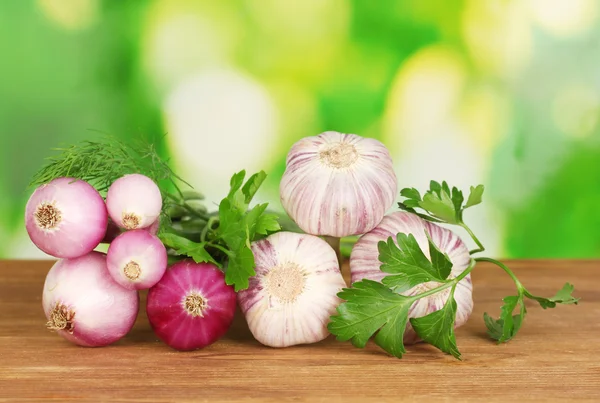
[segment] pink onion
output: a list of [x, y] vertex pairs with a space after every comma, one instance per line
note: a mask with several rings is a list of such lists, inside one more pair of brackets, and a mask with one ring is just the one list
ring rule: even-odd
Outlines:
[[94, 347], [107, 345], [117, 341], [126, 335], [134, 325], [139, 307], [139, 298], [136, 291], [128, 290], [117, 284], [108, 273], [105, 256], [98, 252], [93, 252], [77, 258], [60, 260], [53, 266], [47, 275], [44, 286], [43, 295], [43, 307], [47, 320], [47, 327], [55, 331], [66, 339], [78, 345]]
[[[454, 278], [466, 269], [470, 261], [469, 249], [456, 234], [445, 228], [424, 220], [413, 214], [405, 212], [395, 212], [384, 217], [381, 223], [370, 232], [361, 237], [352, 250], [350, 261], [350, 268], [353, 282], [367, 279], [378, 281], [390, 274], [380, 271], [381, 262], [379, 261], [378, 242], [387, 240], [391, 235], [396, 243], [397, 233], [412, 234], [425, 255], [429, 258], [429, 248], [425, 230], [428, 231], [433, 242], [441, 251], [447, 254], [453, 264], [449, 278]], [[471, 278], [469, 274], [457, 284], [454, 296], [457, 303], [457, 307], [455, 327], [461, 326], [466, 322], [472, 311], [473, 307]], [[420, 299], [413, 304], [409, 312], [409, 318], [424, 316], [442, 308], [449, 297], [450, 288], [431, 296]], [[401, 293], [408, 296], [421, 293], [435, 287], [440, 284], [433, 282], [428, 282]], [[419, 340], [409, 322], [404, 337], [404, 343], [409, 344]]]
[[112, 184], [108, 191], [106, 199], [106, 203], [109, 215], [116, 225], [127, 230], [146, 228], [156, 222], [162, 208], [162, 197], [158, 186], [149, 178], [140, 174], [130, 174], [118, 179]]
[[59, 178], [37, 188], [32, 195], [27, 203], [25, 216], [26, 228], [32, 242], [42, 251], [53, 256], [61, 258], [72, 258], [84, 255], [95, 249], [106, 234], [107, 226], [107, 213], [105, 204], [99, 193], [89, 184], [83, 181], [70, 178]]
[[132, 230], [124, 233], [118, 236], [111, 244], [107, 253], [107, 264], [110, 274], [115, 281], [125, 288], [138, 290], [143, 289], [147, 289], [155, 285], [163, 276], [167, 267], [167, 252], [165, 247], [159, 239], [146, 230]]
[[225, 283], [224, 274], [214, 265], [207, 263], [198, 264], [189, 260], [175, 263], [157, 284], [149, 290], [147, 301], [147, 313], [149, 321], [156, 335], [169, 346], [178, 350], [193, 350], [208, 346], [224, 335], [232, 323], [236, 305], [236, 295], [233, 288]]

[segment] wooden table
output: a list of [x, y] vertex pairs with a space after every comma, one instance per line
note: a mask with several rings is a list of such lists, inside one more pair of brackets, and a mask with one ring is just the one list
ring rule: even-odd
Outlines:
[[465, 360], [458, 361], [424, 344], [410, 347], [403, 360], [387, 357], [375, 344], [361, 350], [330, 338], [318, 344], [280, 349], [267, 348], [254, 341], [239, 314], [228, 336], [204, 350], [184, 353], [174, 351], [156, 340], [142, 311], [134, 329], [125, 339], [107, 348], [79, 348], [46, 330], [41, 304], [42, 284], [52, 262], [1, 261], [0, 269], [0, 401], [33, 400], [139, 401], [152, 402], [188, 401], [250, 401], [263, 402], [288, 401], [330, 402], [435, 401], [600, 401], [600, 261], [514, 261], [509, 263], [531, 292], [550, 297], [566, 280], [575, 284], [577, 296], [583, 298], [579, 306], [564, 306], [545, 311], [531, 303], [525, 324], [516, 339], [507, 344], [497, 345], [486, 337], [482, 316], [484, 311], [497, 314], [503, 297], [512, 293], [514, 289], [510, 279], [498, 270], [487, 266], [475, 269], [475, 311], [468, 324], [457, 331], [458, 346]]

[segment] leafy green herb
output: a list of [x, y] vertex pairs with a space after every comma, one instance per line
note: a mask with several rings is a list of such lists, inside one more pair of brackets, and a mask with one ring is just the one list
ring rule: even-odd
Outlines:
[[210, 254], [206, 249], [207, 242], [197, 243], [185, 238], [172, 233], [164, 232], [158, 235], [165, 246], [173, 249], [177, 254], [189, 256], [195, 261], [199, 263], [202, 262], [209, 262], [221, 267], [221, 266]]
[[[500, 319], [495, 320], [486, 313], [484, 313], [484, 321], [488, 330], [488, 334], [491, 338], [500, 342], [506, 342], [512, 339], [518, 332], [525, 317], [526, 311], [522, 296], [508, 296], [503, 299], [504, 304], [501, 309], [501, 314]], [[519, 314], [513, 315], [513, 312], [518, 304], [521, 308]]]
[[[518, 295], [505, 297], [502, 302], [504, 302], [499, 319], [494, 319], [486, 313], [484, 313], [484, 321], [488, 330], [488, 334], [492, 339], [496, 340], [500, 343], [509, 341], [517, 334], [525, 318], [527, 311], [525, 306], [524, 299], [527, 298], [537, 301], [543, 309], [556, 307], [557, 304], [577, 304], [579, 300], [571, 295], [575, 288], [571, 284], [567, 283], [557, 293], [554, 297], [548, 298], [539, 297], [532, 294], [518, 281], [515, 281]], [[511, 270], [501, 263], [489, 258], [478, 258], [477, 261], [484, 261], [496, 264], [505, 270]], [[518, 314], [512, 314], [517, 307], [520, 306]]]
[[[484, 257], [472, 258], [468, 267], [454, 279], [448, 279], [452, 266], [450, 259], [432, 241], [427, 232], [429, 255], [429, 260], [412, 234], [398, 233], [394, 242], [393, 236], [378, 243], [380, 268], [386, 274], [381, 283], [364, 280], [355, 283], [338, 294], [344, 301], [338, 308], [338, 313], [330, 318], [329, 330], [341, 341], [351, 340], [356, 347], [364, 347], [369, 339], [374, 336], [375, 343], [394, 356], [401, 357], [406, 352], [403, 341], [410, 306], [419, 299], [433, 295], [452, 287], [448, 299], [442, 308], [419, 318], [410, 318], [411, 325], [421, 339], [458, 359], [461, 355], [457, 347], [454, 330], [457, 306], [454, 293], [457, 284], [471, 272], [477, 262], [490, 262], [502, 268], [514, 281], [517, 288], [517, 295], [504, 297], [499, 319], [494, 319], [485, 312], [484, 321], [490, 337], [501, 342], [509, 341], [517, 334], [523, 323], [527, 311], [524, 302], [526, 298], [537, 301], [544, 309], [553, 308], [558, 304], [577, 304], [579, 300], [572, 295], [574, 288], [569, 282], [552, 298], [544, 298], [531, 294], [506, 265], [494, 259]], [[471, 188], [466, 203], [462, 191], [443, 182], [431, 181], [429, 189], [422, 195], [416, 188], [403, 188], [400, 195], [406, 199], [399, 204], [400, 208], [431, 222], [463, 226], [479, 248], [470, 251], [471, 255], [484, 251], [484, 247], [463, 220], [464, 210], [481, 203], [484, 190], [483, 184]], [[399, 294], [428, 281], [435, 281], [441, 285], [411, 297]]]
[[[403, 342], [404, 331], [408, 321], [409, 308], [413, 303], [422, 298], [454, 286], [472, 270], [474, 262], [459, 276], [450, 280], [446, 280], [450, 272], [452, 264], [448, 256], [439, 251], [429, 238], [430, 252], [437, 257], [431, 261], [426, 258], [413, 235], [397, 234], [398, 246], [395, 245], [392, 237], [379, 243], [381, 267], [384, 272], [395, 273], [382, 279], [383, 284], [369, 280], [363, 280], [355, 283], [338, 294], [340, 298], [346, 301], [338, 306], [338, 315], [332, 316], [328, 329], [342, 341], [351, 340], [356, 347], [364, 347], [369, 338], [375, 335], [375, 343], [394, 356], [401, 358], [406, 351]], [[442, 310], [417, 320], [415, 329], [420, 337], [449, 354], [459, 357], [453, 330], [456, 308], [456, 304], [452, 296], [451, 301]], [[434, 289], [412, 296], [402, 296], [399, 292], [431, 280], [443, 283]]]
[[397, 292], [402, 292], [422, 283], [432, 281], [444, 282], [450, 273], [452, 264], [447, 256], [438, 249], [428, 236], [430, 253], [432, 257], [431, 261], [428, 259], [420, 248], [413, 234], [397, 233], [397, 247], [391, 236], [386, 242], [380, 241], [378, 245], [379, 253], [379, 260], [382, 262], [381, 271], [393, 274], [382, 279], [383, 284]]
[[253, 255], [250, 248], [250, 244], [254, 239], [256, 234], [266, 235], [268, 231], [278, 231], [277, 216], [265, 212], [267, 204], [259, 205], [247, 212], [249, 204], [266, 177], [264, 172], [260, 172], [251, 176], [244, 185], [245, 171], [241, 171], [232, 178], [230, 191], [227, 197], [220, 202], [219, 209], [219, 216], [220, 224], [216, 232], [216, 237], [223, 240], [229, 250], [229, 259], [226, 271], [226, 284], [234, 285], [236, 291], [247, 288], [249, 284], [248, 278], [255, 275], [255, 264]]
[[442, 351], [453, 356], [459, 360], [461, 355], [457, 347], [454, 330], [454, 324], [456, 315], [457, 305], [453, 295], [455, 289], [453, 286], [450, 296], [442, 309], [433, 312], [425, 316], [418, 318], [411, 318], [410, 322], [419, 337], [426, 342], [436, 347]]
[[[471, 251], [471, 253], [477, 253], [485, 250], [483, 246], [463, 220], [463, 214], [465, 209], [481, 203], [484, 190], [484, 186], [480, 185], [470, 188], [470, 194], [465, 205], [462, 191], [455, 187], [450, 188], [445, 180], [441, 184], [435, 181], [431, 181], [429, 190], [421, 197], [419, 192], [413, 188], [406, 188], [401, 190], [401, 195], [407, 199], [398, 204], [401, 209], [413, 213], [426, 220], [437, 223], [444, 223], [461, 226], [467, 231], [479, 248]], [[423, 212], [416, 211], [417, 207], [425, 211]]]
[[475, 187], [471, 186], [470, 189], [470, 193], [467, 202], [464, 207], [464, 208], [468, 208], [478, 204], [482, 203], [482, 197], [484, 190], [484, 186], [480, 184], [481, 185], [479, 185]]
[[33, 176], [30, 186], [39, 186], [61, 177], [71, 177], [89, 182], [101, 193], [105, 192], [115, 180], [127, 174], [139, 173], [149, 177], [156, 182], [164, 194], [173, 188], [178, 190], [177, 182], [188, 184], [173, 172], [167, 161], [161, 158], [153, 144], [145, 141], [126, 141], [110, 135], [103, 135], [96, 141], [84, 141], [76, 145], [53, 149], [60, 154], [48, 158], [48, 163]]
[[199, 242], [187, 239], [181, 235], [167, 232], [160, 234], [161, 240], [175, 251], [180, 254], [192, 257], [197, 262], [217, 262], [224, 263], [226, 283], [234, 286], [236, 291], [247, 288], [249, 284], [249, 277], [254, 275], [255, 262], [250, 246], [253, 241], [272, 232], [280, 230], [277, 214], [266, 212], [267, 204], [259, 204], [249, 210], [249, 205], [266, 177], [263, 171], [253, 175], [245, 182], [246, 171], [240, 171], [231, 177], [229, 194], [220, 202], [217, 216], [211, 217], [200, 236]]
[[406, 352], [402, 336], [408, 320], [408, 311], [415, 298], [403, 296], [392, 291], [387, 287], [377, 282], [369, 280], [363, 280], [353, 284], [352, 288], [345, 288], [337, 295], [342, 299], [347, 300], [337, 308], [338, 315], [331, 318], [328, 328], [331, 333], [337, 336], [337, 340], [344, 341], [350, 340], [356, 347], [363, 348], [371, 337], [376, 333], [375, 342], [390, 354], [400, 358]]

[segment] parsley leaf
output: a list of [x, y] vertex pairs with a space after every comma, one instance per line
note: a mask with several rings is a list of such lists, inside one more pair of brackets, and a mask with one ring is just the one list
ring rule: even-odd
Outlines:
[[422, 200], [419, 204], [420, 207], [429, 212], [435, 217], [449, 223], [457, 223], [456, 212], [453, 202], [449, 194], [444, 191], [440, 191], [440, 193], [433, 192], [429, 192], [424, 195]]
[[414, 188], [405, 188], [401, 190], [400, 194], [407, 199], [404, 203], [406, 206], [412, 208], [419, 207], [419, 203], [422, 199], [420, 194], [418, 190]]
[[484, 190], [484, 185], [479, 184], [481, 185], [479, 185], [475, 187], [471, 186], [470, 189], [470, 193], [467, 202], [464, 207], [465, 208], [471, 207], [475, 205], [480, 204], [482, 201], [482, 197]]
[[221, 267], [221, 266], [205, 249], [207, 242], [196, 243], [188, 239], [172, 233], [167, 232], [163, 232], [158, 235], [163, 244], [167, 247], [173, 249], [177, 254], [184, 255], [191, 257], [196, 263], [209, 262]]
[[[495, 320], [486, 313], [484, 313], [484, 321], [488, 330], [488, 335], [493, 339], [498, 341], [499, 343], [506, 342], [513, 338], [519, 330], [526, 314], [526, 309], [523, 300], [523, 294], [516, 296], [508, 296], [503, 299], [504, 303], [501, 309], [501, 314], [499, 319]], [[522, 306], [518, 315], [513, 315], [513, 312], [518, 305]]]
[[226, 197], [219, 204], [218, 215], [210, 217], [199, 238], [202, 242], [196, 242], [179, 235], [187, 235], [183, 233], [162, 231], [159, 236], [164, 244], [179, 254], [191, 257], [197, 262], [210, 262], [225, 268], [225, 279], [227, 284], [233, 285], [236, 291], [247, 288], [249, 284], [249, 277], [255, 275], [255, 262], [251, 247], [251, 242], [272, 232], [280, 230], [277, 214], [266, 212], [268, 203], [258, 204], [249, 210], [249, 205], [267, 175], [262, 171], [253, 175], [244, 183], [246, 172], [242, 170], [231, 177], [230, 184], [230, 190]]
[[247, 206], [251, 201], [262, 184], [266, 178], [267, 174], [263, 171], [261, 171], [251, 176], [248, 180], [244, 185], [242, 189], [242, 192], [245, 197], [245, 202]]
[[[463, 205], [464, 201], [464, 195], [458, 188], [454, 187], [451, 188], [445, 180], [441, 183], [435, 181], [431, 181], [429, 190], [421, 197], [420, 193], [414, 188], [405, 188], [401, 190], [400, 194], [407, 199], [398, 204], [401, 209], [418, 215], [422, 218], [434, 222], [443, 222], [458, 225], [463, 225], [463, 210], [474, 205], [481, 203], [484, 186], [471, 187], [467, 203]], [[414, 210], [419, 207], [429, 214], [421, 214]]]
[[[557, 304], [577, 304], [579, 300], [571, 295], [574, 290], [574, 285], [567, 283], [559, 290], [555, 296], [550, 298], [546, 298], [535, 296], [528, 292], [522, 285], [518, 285], [518, 295], [503, 298], [504, 304], [501, 309], [501, 313], [500, 318], [496, 320], [492, 318], [485, 312], [484, 319], [490, 337], [498, 341], [499, 343], [508, 341], [516, 335], [520, 328], [527, 312], [524, 302], [525, 297], [537, 301], [543, 309], [556, 307]], [[520, 305], [520, 310], [518, 314], [512, 315], [517, 305]]]
[[546, 309], [549, 308], [554, 308], [558, 304], [566, 304], [564, 305], [573, 304], [578, 305], [579, 299], [572, 296], [572, 292], [574, 291], [574, 287], [571, 283], [566, 283], [561, 290], [558, 291], [555, 296], [550, 298], [546, 298], [535, 296], [526, 291], [525, 292], [525, 296], [538, 302], [542, 308]]
[[370, 280], [362, 280], [353, 284], [352, 288], [344, 288], [337, 296], [346, 301], [339, 305], [337, 309], [338, 315], [332, 317], [327, 329], [341, 341], [351, 341], [355, 347], [363, 348], [371, 337], [376, 333], [374, 342], [390, 354], [399, 358], [406, 352], [403, 341], [403, 336], [408, 320], [408, 311], [415, 298], [399, 295], [380, 283]]
[[402, 292], [422, 283], [432, 281], [444, 282], [450, 273], [452, 264], [448, 257], [440, 251], [427, 235], [430, 253], [431, 257], [431, 261], [426, 257], [416, 240], [413, 234], [397, 233], [397, 246], [390, 236], [387, 241], [380, 241], [378, 245], [379, 255], [379, 260], [382, 262], [381, 267], [381, 271], [392, 274], [383, 278], [382, 283], [397, 292]]
[[462, 221], [462, 205], [464, 201], [464, 197], [462, 191], [455, 187], [452, 187], [451, 199], [453, 203], [456, 214], [457, 213], [459, 221]]
[[255, 240], [256, 234], [266, 235], [269, 231], [273, 232], [280, 229], [276, 216], [270, 213], [265, 214], [267, 204], [260, 204], [248, 210], [249, 205], [260, 186], [264, 181], [267, 175], [262, 171], [253, 175], [244, 183], [245, 171], [241, 171], [233, 175], [230, 182], [231, 188], [227, 197], [223, 199], [219, 205], [219, 225], [215, 232], [216, 239], [224, 242], [228, 250], [228, 263], [225, 273], [226, 283], [235, 287], [235, 291], [247, 288], [249, 284], [249, 277], [255, 275], [255, 262], [250, 246], [251, 242]]
[[433, 312], [425, 316], [417, 318], [411, 318], [410, 322], [417, 335], [426, 342], [436, 347], [445, 353], [450, 354], [459, 360], [461, 355], [457, 347], [455, 338], [454, 327], [457, 305], [452, 292], [443, 308]]

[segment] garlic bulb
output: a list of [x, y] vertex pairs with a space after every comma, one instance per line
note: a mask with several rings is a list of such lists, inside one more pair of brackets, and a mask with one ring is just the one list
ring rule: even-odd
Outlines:
[[[350, 261], [350, 268], [353, 282], [368, 279], [379, 281], [388, 274], [380, 270], [381, 263], [378, 259], [378, 241], [386, 240], [391, 236], [395, 241], [397, 233], [413, 234], [424, 254], [429, 258], [429, 248], [425, 230], [428, 231], [433, 242], [441, 251], [447, 254], [453, 264], [449, 278], [455, 278], [466, 269], [470, 261], [468, 248], [456, 234], [445, 228], [424, 220], [413, 214], [405, 212], [397, 212], [386, 216], [375, 229], [361, 237], [352, 250]], [[457, 306], [455, 328], [463, 325], [471, 314], [473, 307], [471, 278], [470, 274], [457, 284], [454, 296]], [[409, 318], [424, 316], [443, 307], [447, 300], [450, 292], [449, 288], [440, 292], [416, 301], [409, 310]], [[414, 295], [436, 287], [440, 283], [428, 282], [416, 286], [402, 293], [404, 295]], [[404, 343], [409, 344], [419, 341], [418, 337], [409, 322], [404, 335]]]
[[281, 347], [318, 342], [328, 336], [327, 324], [330, 316], [334, 314], [337, 306], [341, 302], [336, 294], [346, 286], [341, 274], [335, 252], [325, 241], [315, 236], [288, 232], [279, 232], [252, 244], [252, 249], [256, 264], [256, 275], [250, 279], [250, 286], [238, 293], [238, 300], [253, 336], [262, 344], [273, 347]]
[[291, 218], [297, 223], [302, 230], [310, 234], [340, 237], [365, 233], [374, 228], [381, 220], [394, 201], [397, 193], [397, 181], [389, 152], [383, 144], [375, 139], [365, 138], [355, 135], [328, 131], [317, 136], [304, 138], [293, 145], [287, 157], [286, 170], [280, 183], [280, 194], [282, 205]]

